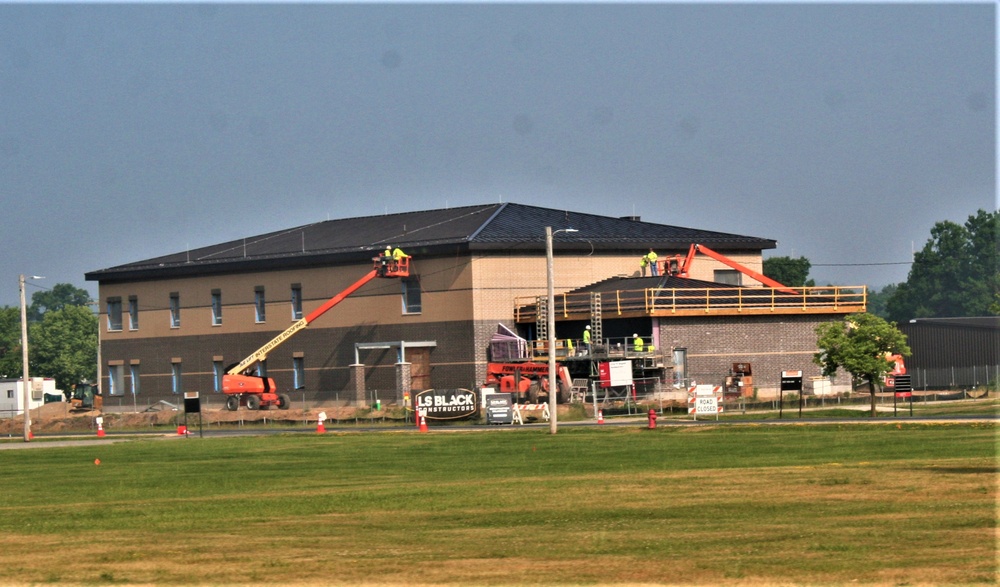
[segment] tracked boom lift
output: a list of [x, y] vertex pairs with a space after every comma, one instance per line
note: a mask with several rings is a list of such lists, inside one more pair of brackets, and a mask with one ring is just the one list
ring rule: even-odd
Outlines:
[[387, 255], [374, 258], [372, 271], [330, 299], [271, 340], [240, 362], [229, 367], [222, 379], [222, 392], [228, 395], [226, 406], [231, 411], [237, 410], [242, 402], [250, 410], [263, 409], [275, 405], [282, 409], [287, 409], [291, 406], [288, 394], [279, 393], [273, 379], [254, 374], [254, 367], [264, 360], [270, 352], [321, 316], [374, 278], [397, 278], [409, 276], [410, 256], [395, 259]]
[[687, 278], [696, 253], [701, 253], [726, 265], [769, 287], [777, 289], [785, 293], [796, 295], [800, 293], [760, 273], [754, 271], [703, 245], [691, 243], [687, 256], [683, 258], [678, 255], [667, 257], [663, 262], [664, 266], [661, 274], [670, 275]]

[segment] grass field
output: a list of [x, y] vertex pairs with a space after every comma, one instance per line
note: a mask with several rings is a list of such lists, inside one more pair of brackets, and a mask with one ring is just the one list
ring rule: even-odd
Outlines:
[[902, 424], [664, 427], [565, 427], [555, 437], [540, 429], [475, 432], [309, 434], [229, 438], [181, 438], [1, 451], [3, 494], [0, 523], [0, 584], [186, 584], [553, 585], [644, 584], [713, 585], [969, 585], [997, 583], [997, 433], [996, 424]]

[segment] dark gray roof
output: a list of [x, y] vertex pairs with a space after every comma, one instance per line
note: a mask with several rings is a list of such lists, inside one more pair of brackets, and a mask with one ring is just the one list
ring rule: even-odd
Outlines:
[[[1000, 316], [980, 316], [978, 317], [957, 317], [927, 318], [911, 319], [908, 323], [911, 324], [929, 327], [948, 328], [971, 328], [1000, 329]], [[907, 323], [901, 323], [900, 327], [904, 327]]]
[[544, 251], [546, 226], [554, 229], [575, 228], [577, 233], [559, 233], [554, 238], [555, 250], [592, 252], [639, 250], [651, 246], [660, 251], [685, 252], [691, 243], [703, 243], [715, 248], [757, 252], [777, 246], [774, 240], [666, 225], [511, 203], [493, 204], [330, 220], [90, 272], [85, 275], [87, 281], [116, 281], [323, 265], [354, 262], [371, 258], [389, 244], [398, 245], [411, 255], [425, 256], [483, 250], [511, 249]]

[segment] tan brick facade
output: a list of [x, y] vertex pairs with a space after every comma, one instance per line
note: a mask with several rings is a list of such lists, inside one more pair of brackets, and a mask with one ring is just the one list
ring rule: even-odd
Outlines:
[[[473, 387], [483, 381], [488, 343], [499, 322], [513, 329], [515, 299], [527, 304], [546, 294], [546, 256], [537, 250], [530, 253], [502, 251], [413, 259], [412, 278], [419, 280], [423, 308], [417, 314], [402, 311], [402, 286], [399, 279], [374, 279], [275, 350], [268, 357], [267, 372], [283, 390], [293, 388], [293, 356], [304, 362], [304, 390], [291, 393], [297, 401], [302, 393], [315, 402], [347, 398], [357, 386], [357, 377], [363, 377], [365, 388], [382, 399], [396, 396], [396, 351], [366, 351], [359, 356], [365, 368], [352, 370], [355, 342], [436, 341], [430, 353], [432, 387]], [[182, 365], [184, 390], [213, 391], [219, 368], [238, 362], [293, 323], [291, 295], [293, 285], [301, 287], [304, 316], [366, 274], [371, 265], [359, 264], [119, 283], [100, 283], [101, 300], [122, 298], [123, 330], [108, 332], [106, 313], [101, 315], [103, 375], [106, 384], [110, 362], [136, 366], [141, 378], [140, 395], [150, 399], [172, 396], [172, 364]], [[759, 360], [766, 370], [782, 362], [765, 353], [779, 352], [808, 364], [811, 344], [800, 331], [811, 331], [812, 323], [751, 322], [661, 320], [660, 338], [664, 341], [680, 337], [688, 347], [691, 364], [712, 373], [732, 360]], [[638, 276], [641, 249], [626, 254], [558, 252], [554, 256], [555, 293], [559, 294], [616, 276]], [[711, 280], [713, 270], [725, 266], [700, 256], [693, 268], [695, 278]], [[211, 291], [218, 290], [223, 304], [222, 325], [212, 325]], [[180, 327], [170, 326], [170, 294], [177, 293], [181, 308]], [[128, 299], [134, 296], [139, 306], [139, 329], [129, 329]], [[263, 288], [267, 313], [263, 322], [256, 321], [255, 292]], [[732, 256], [759, 269], [760, 256]], [[697, 335], [708, 326], [713, 335]], [[687, 251], [662, 251], [662, 256]], [[741, 355], [744, 348], [759, 354]]]

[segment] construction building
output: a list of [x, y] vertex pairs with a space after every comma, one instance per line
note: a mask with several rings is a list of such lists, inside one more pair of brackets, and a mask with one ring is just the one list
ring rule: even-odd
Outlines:
[[[539, 307], [547, 292], [547, 228], [551, 229], [556, 337], [577, 346], [587, 323], [599, 327], [598, 342], [613, 345], [640, 333], [673, 373], [665, 383], [684, 385], [690, 378], [724, 378], [735, 363], [753, 363], [756, 385], [775, 388], [782, 369], [802, 369], [808, 377], [820, 374], [813, 362], [816, 325], [864, 308], [864, 287], [785, 290], [765, 286], [750, 276], [762, 271], [762, 252], [777, 245], [769, 239], [650, 223], [632, 217], [618, 218], [510, 203], [501, 203], [326, 221], [89, 272], [85, 279], [98, 282], [101, 308], [101, 375], [106, 404], [133, 393], [150, 403], [198, 390], [203, 397], [220, 392], [225, 371], [366, 274], [386, 247], [401, 247], [412, 259], [407, 278], [373, 280], [344, 299], [339, 305], [268, 353], [258, 370], [289, 392], [293, 401], [316, 405], [331, 402], [400, 401], [405, 391], [433, 388], [477, 388], [484, 380], [491, 339], [502, 326], [530, 341], [547, 339]], [[641, 276], [640, 260], [651, 248], [658, 253], [660, 276]], [[695, 242], [750, 272], [694, 251]], [[671, 262], [685, 262], [689, 262], [682, 276], [671, 270]]]

